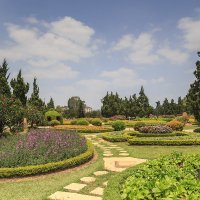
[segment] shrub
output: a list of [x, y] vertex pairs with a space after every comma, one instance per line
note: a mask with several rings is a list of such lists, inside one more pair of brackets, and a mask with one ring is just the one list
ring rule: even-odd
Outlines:
[[145, 126], [147, 125], [143, 122], [137, 122], [134, 126], [134, 130], [139, 131], [140, 128]]
[[77, 120], [73, 120], [69, 123], [72, 125], [77, 125]]
[[92, 119], [90, 123], [95, 126], [102, 126], [102, 121], [99, 119]]
[[89, 125], [89, 122], [85, 119], [78, 119], [77, 121], [77, 125]]
[[125, 136], [124, 138], [123, 132], [116, 132], [118, 133], [114, 132], [115, 133], [109, 132], [111, 133], [106, 133], [102, 134], [102, 138], [105, 140], [109, 141], [110, 142], [123, 142], [127, 140]]
[[60, 121], [61, 124], [63, 124], [63, 118], [61, 114], [56, 111], [52, 109], [49, 110], [49, 111], [45, 113], [45, 117], [46, 121], [51, 122], [49, 121], [55, 120]]
[[120, 131], [125, 129], [126, 127], [125, 123], [122, 121], [116, 121], [112, 123], [112, 127], [114, 128], [114, 131]]
[[200, 186], [200, 182], [197, 177], [197, 170], [200, 164], [200, 157], [198, 154], [194, 155], [185, 155], [174, 153], [174, 154], [167, 156], [151, 161], [145, 165], [135, 169], [129, 177], [125, 180], [121, 190], [121, 198], [125, 200], [140, 199], [191, 199], [195, 200], [200, 199], [200, 195], [199, 190]]
[[173, 130], [168, 126], [164, 125], [166, 126], [159, 125], [157, 126], [145, 126], [140, 128], [139, 131], [139, 132], [144, 133], [161, 133], [163, 134], [168, 133], [172, 133]]
[[200, 133], [200, 128], [197, 128], [193, 130], [193, 132], [198, 133]]
[[185, 125], [181, 122], [177, 120], [173, 120], [169, 122], [166, 124], [166, 125], [173, 129], [175, 131], [182, 131], [184, 126]]
[[125, 120], [127, 118], [123, 115], [117, 115], [110, 117], [110, 120]]
[[49, 124], [52, 126], [60, 125], [60, 122], [57, 120], [52, 120]]
[[187, 122], [188, 124], [189, 118], [185, 116], [179, 116], [181, 117], [177, 117], [176, 120], [184, 124], [184, 126]]

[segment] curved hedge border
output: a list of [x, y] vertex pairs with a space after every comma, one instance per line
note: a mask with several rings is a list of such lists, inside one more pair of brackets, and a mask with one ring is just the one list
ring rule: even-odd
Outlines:
[[94, 148], [91, 142], [87, 141], [87, 145], [88, 147], [87, 151], [75, 157], [67, 159], [62, 161], [56, 162], [46, 163], [48, 164], [34, 165], [21, 167], [11, 168], [0, 168], [0, 178], [3, 178], [25, 176], [39, 174], [46, 173], [52, 171], [74, 167], [82, 164], [88, 161], [93, 157], [94, 153]]
[[172, 140], [163, 138], [162, 139], [158, 138], [157, 139], [155, 138], [148, 138], [144, 139], [140, 138], [134, 138], [128, 139], [128, 143], [131, 145], [152, 145], [169, 146], [176, 146], [193, 145], [200, 145], [200, 138], [198, 139], [192, 138], [188, 139], [190, 138], [183, 139], [181, 136], [181, 139], [177, 140], [178, 139], [170, 139]]

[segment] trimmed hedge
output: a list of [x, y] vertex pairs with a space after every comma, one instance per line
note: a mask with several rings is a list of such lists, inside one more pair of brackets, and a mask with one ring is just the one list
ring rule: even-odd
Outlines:
[[113, 129], [111, 128], [107, 128], [109, 129], [105, 129], [99, 130], [101, 129], [97, 130], [90, 130], [92, 129], [84, 130], [78, 130], [79, 133], [104, 133], [109, 131], [113, 131]]
[[128, 138], [124, 137], [123, 132], [117, 132], [119, 133], [110, 132], [112, 133], [108, 133], [102, 134], [102, 138], [105, 140], [109, 141], [110, 142], [124, 142], [128, 140], [126, 139]]
[[169, 146], [176, 146], [193, 145], [200, 145], [200, 137], [199, 139], [195, 138], [184, 138], [184, 140], [181, 136], [181, 139], [173, 139], [157, 138], [144, 138], [146, 139], [138, 138], [134, 138], [128, 139], [128, 143], [131, 145], [152, 145]]
[[73, 167], [80, 165], [88, 161], [93, 157], [94, 153], [94, 148], [91, 142], [87, 141], [87, 145], [88, 147], [87, 151], [75, 157], [65, 160], [57, 162], [53, 162], [41, 165], [36, 165], [20, 167], [12, 168], [0, 168], [0, 178], [17, 177], [27, 176], [32, 175], [46, 173], [52, 171], [70, 168]]
[[188, 136], [188, 134], [183, 132], [174, 132], [172, 133], [160, 134], [154, 133], [156, 134], [152, 133], [140, 133], [134, 135], [137, 137], [166, 137], [181, 136]]

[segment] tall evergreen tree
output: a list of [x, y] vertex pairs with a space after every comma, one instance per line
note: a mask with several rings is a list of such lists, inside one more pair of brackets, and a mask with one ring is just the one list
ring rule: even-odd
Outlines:
[[27, 98], [27, 94], [29, 90], [29, 83], [25, 83], [24, 80], [24, 78], [22, 76], [21, 69], [18, 74], [16, 80], [15, 78], [11, 80], [11, 86], [13, 89], [13, 93], [14, 97], [15, 97], [20, 100], [23, 106], [26, 106]]
[[157, 101], [156, 104], [155, 112], [156, 116], [162, 115], [163, 113], [162, 105], [161, 105], [160, 101]]
[[8, 97], [12, 96], [11, 95], [10, 87], [8, 81], [10, 74], [8, 74], [8, 65], [5, 59], [4, 58], [2, 65], [0, 65], [0, 96], [2, 95]]
[[[191, 110], [192, 114], [194, 114], [195, 117], [198, 122], [200, 123], [200, 62], [199, 59], [196, 63], [196, 70], [194, 72], [195, 78], [196, 78], [194, 82], [190, 86], [190, 88], [187, 95], [187, 103], [189, 106]], [[200, 52], [198, 52], [198, 56], [200, 57]]]
[[29, 105], [33, 106], [37, 109], [41, 111], [44, 111], [45, 105], [45, 104], [39, 96], [39, 88], [37, 84], [37, 80], [38, 79], [34, 78], [33, 85], [33, 91], [29, 100], [28, 101]]
[[166, 115], [170, 115], [171, 113], [170, 108], [170, 104], [167, 98], [166, 97], [162, 105], [163, 110], [163, 114]]
[[84, 118], [85, 116], [85, 102], [81, 100], [80, 100], [79, 104], [78, 113], [78, 118]]
[[54, 101], [52, 97], [51, 96], [49, 103], [47, 103], [47, 108], [48, 110], [53, 109], [55, 109]]

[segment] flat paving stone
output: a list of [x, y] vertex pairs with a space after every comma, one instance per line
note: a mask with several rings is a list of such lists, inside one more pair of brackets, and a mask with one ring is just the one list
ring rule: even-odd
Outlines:
[[116, 145], [110, 145], [110, 147], [119, 147]]
[[81, 181], [82, 182], [88, 184], [88, 183], [92, 183], [96, 181], [96, 178], [94, 177], [84, 177], [80, 179]]
[[123, 151], [125, 150], [121, 151], [119, 152], [121, 153], [127, 153], [127, 151]]
[[92, 191], [89, 193], [92, 194], [102, 196], [103, 194], [104, 188], [98, 187], [96, 188]]
[[103, 183], [103, 186], [107, 186], [108, 182], [109, 181], [107, 181]]
[[102, 198], [100, 197], [85, 195], [75, 193], [63, 192], [58, 192], [60, 191], [56, 192], [49, 197], [49, 199], [54, 200], [102, 200]]
[[109, 157], [114, 155], [111, 153], [107, 154], [109, 153], [105, 154], [102, 155], [105, 157]]
[[86, 186], [88, 185], [84, 184], [76, 183], [72, 183], [64, 187], [65, 190], [71, 191], [78, 192]]
[[129, 156], [129, 153], [120, 153], [119, 156]]
[[100, 176], [108, 174], [108, 172], [106, 171], [97, 171], [93, 173], [95, 176]]

